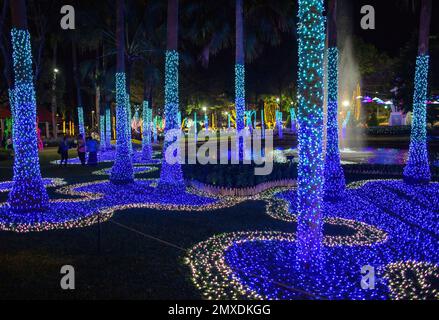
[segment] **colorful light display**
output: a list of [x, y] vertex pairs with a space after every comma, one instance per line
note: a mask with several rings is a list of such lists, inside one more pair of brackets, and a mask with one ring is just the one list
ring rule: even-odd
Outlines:
[[[235, 99], [236, 121], [236, 134], [238, 135], [244, 129], [245, 125], [244, 119], [245, 113], [245, 65], [241, 64], [235, 64]], [[239, 159], [242, 160], [244, 155], [244, 142], [241, 136], [237, 141], [237, 146], [239, 154]]]
[[132, 208], [147, 208], [161, 210], [194, 211], [201, 212], [231, 207], [245, 200], [244, 198], [222, 197], [208, 194], [192, 188], [186, 188], [185, 192], [162, 194], [156, 191], [159, 181], [156, 179], [138, 179], [133, 183], [126, 187], [112, 184], [107, 181], [97, 181], [86, 183], [73, 185], [61, 188], [57, 192], [62, 194], [81, 198], [74, 200], [77, 202], [87, 202], [93, 200], [97, 201], [94, 205], [104, 209], [107, 212]]
[[116, 114], [117, 118], [116, 125], [116, 155], [114, 165], [111, 172], [110, 181], [116, 184], [125, 184], [133, 182], [134, 178], [132, 159], [132, 155], [130, 151], [130, 147], [131, 141], [126, 127], [128, 123], [127, 118], [128, 116], [126, 98], [126, 77], [125, 73], [116, 73]]
[[283, 137], [283, 116], [282, 112], [278, 111], [276, 111], [276, 124], [278, 131], [278, 135], [281, 140]]
[[[438, 208], [439, 204], [438, 192], [439, 184], [432, 184], [424, 186], [411, 186], [399, 181], [365, 181], [348, 188], [340, 201], [325, 202], [325, 235], [323, 239], [321, 273], [314, 276], [311, 282], [306, 273], [300, 273], [294, 261], [298, 251], [297, 239], [294, 234], [275, 231], [255, 232], [237, 232], [215, 236], [194, 246], [188, 253], [186, 260], [191, 269], [194, 283], [207, 299], [404, 299], [414, 299], [437, 298], [438, 292], [434, 284], [438, 280], [439, 247], [436, 235], [430, 233], [435, 226], [427, 222], [433, 207]], [[262, 197], [268, 199], [267, 213], [275, 218], [294, 223], [297, 200], [297, 193], [285, 189], [280, 192], [266, 192]], [[375, 290], [362, 289], [360, 285], [363, 275], [360, 268], [370, 264], [375, 270]], [[422, 210], [417, 209], [424, 199], [419, 197], [420, 193], [432, 199]], [[370, 196], [372, 190], [381, 195], [382, 202], [376, 203], [377, 194]], [[408, 218], [426, 223], [415, 225]], [[400, 205], [400, 198], [408, 200]], [[330, 225], [337, 225], [336, 230]], [[346, 229], [354, 229], [353, 233]]]
[[404, 170], [404, 181], [412, 183], [428, 183], [431, 179], [431, 175], [428, 158], [426, 134], [426, 112], [427, 92], [429, 63], [429, 55], [419, 55], [416, 60], [415, 83], [415, 88], [413, 102], [413, 115], [409, 156], [407, 164]]
[[[11, 110], [12, 122], [12, 129], [11, 131], [12, 137], [13, 140], [14, 138], [15, 135], [13, 131], [14, 129], [13, 123], [15, 116], [15, 98], [15, 94], [14, 89], [9, 89], [8, 91], [10, 106]], [[13, 142], [13, 144], [15, 144], [14, 141]]]
[[148, 101], [144, 101], [143, 104], [143, 117], [142, 140], [142, 159], [146, 160], [148, 161], [152, 159], [152, 147], [151, 142], [152, 120], [152, 110], [153, 109], [149, 108]]
[[[133, 166], [133, 171], [135, 175], [139, 175], [147, 173], [152, 173], [150, 172], [158, 171], [158, 169], [157, 167], [153, 167], [141, 165], [139, 166]], [[110, 175], [111, 173], [111, 169], [100, 169], [102, 170], [95, 171], [91, 174], [96, 175]]]
[[[177, 116], [179, 109], [179, 92], [178, 88], [179, 82], [178, 72], [179, 68], [179, 55], [177, 51], [173, 50], [168, 50], [166, 53], [165, 78], [165, 133], [171, 130], [175, 130], [180, 128], [180, 126], [177, 122]], [[184, 191], [185, 188], [181, 166], [179, 162], [172, 164], [169, 163], [164, 159], [162, 165], [159, 185], [159, 189], [170, 190]], [[174, 141], [167, 141], [165, 140], [163, 148], [164, 152], [164, 157], [165, 159], [165, 153], [167, 149]]]
[[47, 210], [49, 199], [41, 177], [40, 167], [38, 153], [38, 147], [36, 125], [36, 106], [35, 91], [33, 82], [32, 57], [31, 45], [29, 31], [20, 29], [14, 28], [11, 31], [15, 80], [14, 99], [15, 97], [13, 129], [15, 157], [14, 158], [14, 185], [9, 195], [8, 204], [12, 212], [19, 213], [41, 212]]
[[208, 133], [209, 127], [209, 120], [207, 114], [208, 113], [205, 113], [204, 118], [204, 120], [205, 132]]
[[129, 93], [126, 92], [126, 100], [127, 124], [126, 128], [127, 132], [127, 136], [129, 141], [129, 145], [128, 146], [131, 154], [133, 153], [132, 142], [132, 129], [131, 127], [132, 113]]
[[[54, 187], [66, 185], [67, 184], [65, 180], [61, 178], [43, 178], [43, 184], [46, 188], [50, 187]], [[14, 182], [15, 181], [4, 181], [0, 182], [0, 193], [7, 192], [8, 192], [13, 188]]]
[[81, 134], [84, 140], [86, 137], [85, 127], [84, 120], [84, 115], [82, 106], [78, 106], [80, 107], [77, 107], [78, 118], [79, 130], [80, 136]]
[[111, 122], [111, 110], [109, 106], [107, 106], [105, 112], [105, 123], [106, 139], [105, 137], [106, 149], [108, 150], [112, 149], [111, 144], [111, 129], [112, 131]]
[[105, 115], [100, 115], [100, 126], [99, 124], [100, 130], [100, 150], [103, 151], [106, 149], [105, 134]]
[[325, 183], [324, 186], [324, 194], [326, 199], [336, 198], [343, 194], [345, 187], [345, 178], [342, 166], [341, 167], [340, 157], [338, 135], [339, 132], [338, 127], [338, 50], [335, 46], [328, 49], [328, 95], [327, 118], [327, 135], [326, 152], [324, 172]]
[[[161, 160], [160, 159], [142, 160], [142, 151], [135, 151], [132, 156], [132, 161], [133, 165], [136, 164], [146, 165], [151, 164], [160, 164]], [[114, 149], [104, 152], [98, 153], [98, 163], [109, 163], [114, 162], [117, 153]], [[69, 158], [69, 165], [81, 165], [81, 160], [78, 157], [74, 158]], [[153, 157], [160, 157], [162, 153], [159, 151], [153, 151]], [[50, 164], [60, 164], [60, 160], [53, 160]]]
[[323, 115], [323, 62], [325, 43], [325, 32], [322, 0], [299, 0], [298, 27], [299, 66], [298, 81], [299, 103], [298, 117], [299, 123], [298, 145], [299, 154], [298, 177], [298, 210], [299, 218], [297, 240], [297, 261], [307, 269], [318, 269], [319, 259], [322, 243], [322, 217], [321, 210], [324, 178], [323, 173], [324, 163], [322, 155]]

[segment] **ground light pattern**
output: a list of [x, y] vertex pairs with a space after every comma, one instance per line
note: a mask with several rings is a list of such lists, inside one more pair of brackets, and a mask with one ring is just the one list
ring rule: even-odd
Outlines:
[[[46, 187], [54, 187], [66, 185], [67, 183], [64, 179], [60, 178], [43, 178], [43, 185]], [[0, 182], [0, 193], [7, 192], [11, 190], [14, 183], [13, 181], [2, 181], [4, 182]]]
[[146, 208], [162, 210], [189, 211], [199, 211], [212, 210], [230, 207], [244, 200], [225, 197], [210, 196], [189, 187], [186, 192], [172, 194], [164, 193], [157, 189], [157, 180], [151, 179], [139, 179], [132, 183], [123, 186], [113, 184], [107, 180], [98, 181], [67, 186], [57, 190], [59, 194], [70, 196], [72, 199], [59, 199], [51, 201], [49, 209], [43, 212], [36, 212], [23, 215], [11, 214], [7, 203], [0, 204], [0, 230], [23, 232], [42, 231], [54, 229], [67, 229], [81, 227], [108, 220], [115, 211], [136, 208]]
[[[439, 203], [439, 183], [420, 186], [407, 185], [401, 181], [389, 180], [385, 181], [367, 181], [351, 184], [342, 199], [337, 202], [325, 202], [323, 209], [326, 218], [325, 224], [337, 222], [346, 225], [355, 231], [346, 230], [346, 236], [325, 236], [322, 262], [323, 272], [305, 277], [295, 269], [296, 246], [294, 233], [284, 233], [272, 231], [227, 233], [213, 237], [193, 247], [185, 258], [192, 271], [194, 285], [200, 289], [205, 297], [211, 299], [236, 299], [240, 298], [263, 299], [439, 299], [439, 293], [437, 289], [438, 275], [439, 251], [437, 214]], [[297, 196], [295, 191], [279, 190], [270, 196], [264, 195], [268, 202], [267, 211], [270, 216], [293, 223], [295, 219]], [[361, 289], [361, 268], [366, 265], [374, 266], [376, 279], [374, 291]], [[294, 223], [292, 231], [297, 227]]]
[[[147, 166], [143, 165], [134, 165], [133, 167], [133, 171], [135, 175], [138, 175], [146, 173], [150, 173], [156, 171], [158, 171], [158, 167]], [[111, 168], [105, 168], [107, 169], [103, 169], [96, 171], [95, 171], [91, 174], [95, 175], [108, 176], [111, 174]]]

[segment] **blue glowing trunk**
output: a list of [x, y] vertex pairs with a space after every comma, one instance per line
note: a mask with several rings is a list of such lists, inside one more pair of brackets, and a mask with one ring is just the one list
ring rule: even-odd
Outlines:
[[13, 139], [15, 155], [14, 162], [14, 185], [9, 195], [8, 202], [13, 212], [22, 213], [44, 211], [49, 207], [49, 199], [41, 177], [38, 150], [36, 119], [36, 104], [35, 91], [33, 81], [32, 59], [30, 35], [27, 30], [13, 28], [11, 32], [12, 39], [15, 82], [13, 113], [14, 117], [13, 126]]

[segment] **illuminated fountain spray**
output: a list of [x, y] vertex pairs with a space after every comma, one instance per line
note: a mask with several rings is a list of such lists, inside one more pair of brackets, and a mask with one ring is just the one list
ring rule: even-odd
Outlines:
[[358, 90], [360, 79], [358, 65], [353, 56], [352, 41], [350, 37], [346, 37], [344, 41], [341, 45], [340, 55], [339, 80], [339, 104], [341, 107], [339, 111], [339, 124], [342, 124], [342, 131], [340, 136], [341, 142], [341, 146], [344, 150], [348, 150], [352, 145], [352, 141], [355, 140], [355, 147], [357, 148], [361, 147], [360, 136], [355, 134], [355, 132], [350, 124], [353, 119], [351, 116], [352, 114], [359, 115], [358, 102], [355, 95]]

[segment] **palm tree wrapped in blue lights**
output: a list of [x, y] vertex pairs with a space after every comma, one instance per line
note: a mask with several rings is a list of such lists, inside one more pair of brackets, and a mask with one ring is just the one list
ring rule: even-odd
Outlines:
[[117, 184], [126, 184], [134, 181], [134, 177], [132, 161], [132, 155], [130, 151], [130, 147], [131, 141], [127, 130], [128, 120], [126, 84], [125, 63], [125, 39], [124, 22], [125, 18], [124, 5], [124, 0], [117, 0], [117, 62], [116, 85], [116, 115], [117, 119], [116, 124], [116, 155], [114, 165], [111, 172], [110, 181]]
[[142, 159], [148, 161], [152, 160], [152, 147], [151, 143], [152, 121], [152, 110], [149, 106], [149, 101], [144, 100], [143, 105], [143, 110], [142, 133]]
[[336, 25], [336, 16], [337, 0], [330, 0], [328, 4], [328, 19], [327, 23], [328, 43], [328, 48], [327, 52], [328, 60], [328, 95], [327, 118], [327, 136], [326, 153], [324, 174], [325, 180], [324, 189], [325, 195], [325, 199], [331, 199], [338, 198], [343, 192], [345, 188], [345, 176], [340, 161], [338, 133], [338, 64], [337, 32]]
[[325, 46], [325, 33], [323, 13], [323, 0], [299, 0], [299, 19], [298, 32], [299, 38], [299, 70], [298, 79], [299, 101], [298, 118], [300, 127], [298, 136], [299, 148], [298, 183], [298, 218], [297, 241], [297, 257], [298, 267], [310, 270], [316, 270], [319, 266], [323, 238], [322, 229], [322, 214], [323, 174], [324, 162], [322, 152], [323, 128], [323, 61]]
[[235, 99], [236, 121], [236, 133], [238, 137], [237, 143], [238, 155], [240, 162], [243, 158], [244, 154], [244, 143], [243, 138], [238, 135], [245, 128], [245, 122], [244, 118], [245, 114], [245, 64], [244, 41], [244, 27], [243, 0], [236, 0], [236, 31], [235, 66]]
[[428, 183], [431, 179], [431, 175], [428, 158], [426, 135], [426, 109], [428, 82], [429, 60], [429, 33], [431, 18], [432, 0], [422, 0], [421, 5], [421, 14], [419, 36], [419, 42], [418, 55], [416, 60], [415, 83], [415, 88], [413, 102], [413, 115], [409, 156], [407, 164], [404, 170], [404, 181], [411, 183]]
[[[179, 108], [179, 93], [178, 89], [179, 83], [178, 76], [179, 66], [178, 39], [178, 0], [168, 0], [167, 33], [167, 47], [165, 64], [165, 135], [170, 132], [180, 128], [177, 119]], [[180, 162], [172, 163], [168, 162], [166, 158], [166, 150], [176, 141], [169, 141], [172, 139], [165, 139], [163, 150], [164, 159], [162, 165], [158, 189], [167, 191], [169, 189], [181, 191], [185, 191], [185, 186]], [[180, 151], [174, 150], [178, 153]]]
[[36, 103], [32, 64], [32, 55], [30, 37], [28, 29], [26, 13], [26, 5], [24, 0], [15, 0], [10, 2], [13, 28], [11, 32], [13, 51], [13, 62], [15, 78], [15, 86], [14, 95], [15, 99], [14, 108], [14, 119], [13, 126], [15, 157], [14, 162], [14, 184], [8, 199], [8, 204], [13, 212], [21, 213], [45, 211], [49, 205], [49, 199], [41, 177], [40, 167], [38, 154], [37, 133], [35, 125], [36, 121]]

